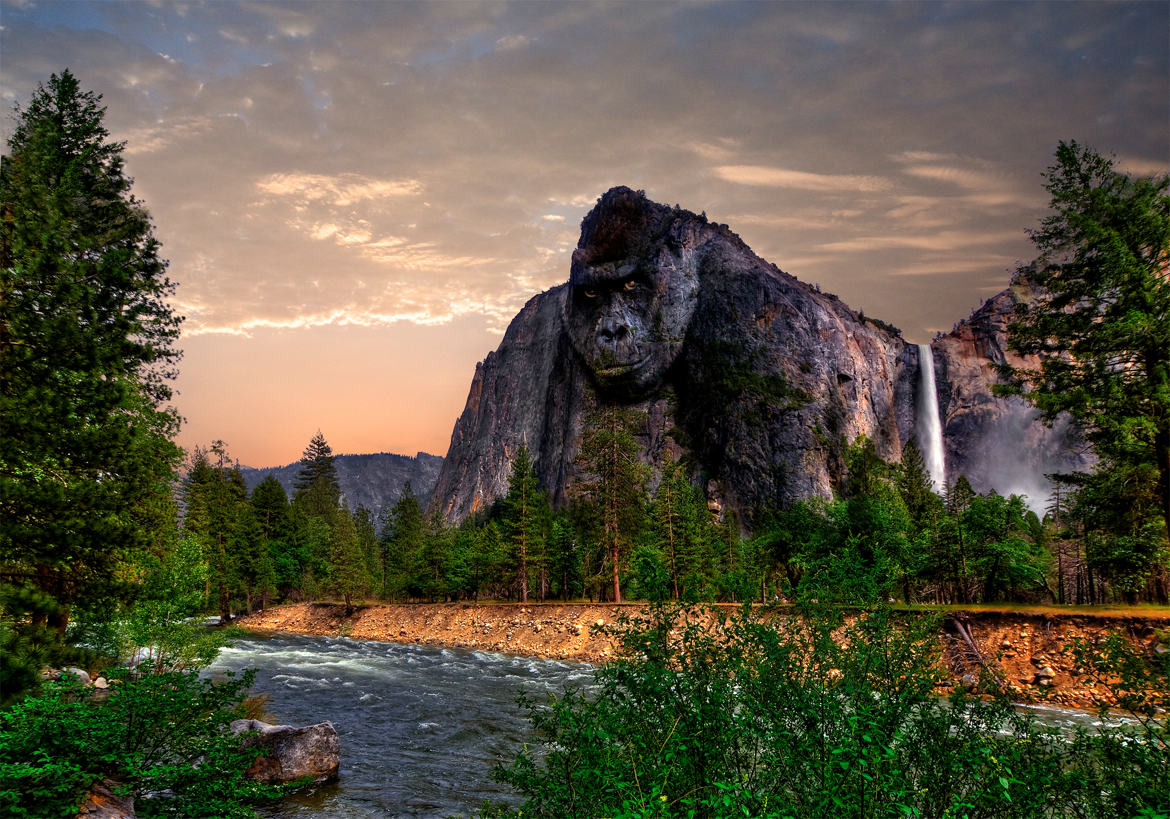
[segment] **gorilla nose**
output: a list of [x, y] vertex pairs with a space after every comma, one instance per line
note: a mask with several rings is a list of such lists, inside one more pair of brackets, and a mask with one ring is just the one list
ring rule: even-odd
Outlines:
[[615, 346], [624, 340], [629, 334], [629, 328], [625, 323], [609, 320], [601, 322], [598, 333], [599, 341], [607, 345]]

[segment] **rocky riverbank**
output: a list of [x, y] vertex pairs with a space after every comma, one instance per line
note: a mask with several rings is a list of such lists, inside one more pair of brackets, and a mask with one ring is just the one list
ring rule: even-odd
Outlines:
[[[619, 613], [636, 614], [641, 607], [579, 604], [413, 604], [361, 606], [347, 618], [341, 605], [316, 603], [283, 605], [241, 618], [238, 623], [249, 630], [329, 636], [496, 651], [537, 657], [598, 663], [614, 657], [618, 649], [604, 627], [615, 623]], [[1001, 612], [981, 611], [949, 612], [940, 635], [944, 661], [954, 684], [974, 681], [983, 665], [1000, 678], [1021, 701], [1040, 700], [1067, 707], [1089, 708], [1108, 691], [1078, 664], [1069, 645], [1077, 639], [1093, 642], [1114, 631], [1144, 650], [1160, 653], [1170, 652], [1170, 617]]]

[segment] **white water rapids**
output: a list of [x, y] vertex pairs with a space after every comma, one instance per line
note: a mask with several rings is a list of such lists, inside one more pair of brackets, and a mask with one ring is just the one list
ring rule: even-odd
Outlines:
[[[293, 817], [329, 817], [335, 819], [477, 816], [484, 801], [515, 807], [522, 800], [508, 788], [490, 778], [495, 764], [511, 762], [523, 743], [532, 740], [530, 724], [516, 704], [520, 692], [541, 703], [548, 693], [573, 688], [589, 690], [594, 683], [592, 665], [536, 659], [491, 652], [362, 641], [332, 637], [249, 635], [223, 651], [205, 674], [258, 669], [252, 693], [268, 695], [271, 720], [285, 724], [306, 725], [328, 720], [336, 727], [341, 743], [340, 781], [294, 795], [262, 809], [260, 815], [274, 819]], [[1050, 725], [1100, 727], [1096, 715], [1049, 707], [1033, 709], [1037, 719]]]

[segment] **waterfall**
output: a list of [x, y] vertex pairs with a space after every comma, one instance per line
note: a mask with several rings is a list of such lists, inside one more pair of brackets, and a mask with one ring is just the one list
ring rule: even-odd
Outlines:
[[920, 377], [916, 415], [917, 434], [926, 464], [936, 491], [941, 493], [945, 488], [945, 465], [942, 435], [934, 370], [933, 354], [929, 344], [918, 344], [920, 371]]

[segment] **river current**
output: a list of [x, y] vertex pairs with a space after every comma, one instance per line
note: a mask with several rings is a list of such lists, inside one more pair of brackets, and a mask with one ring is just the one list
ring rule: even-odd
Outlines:
[[[263, 811], [268, 817], [475, 817], [484, 803], [516, 805], [519, 797], [491, 777], [495, 765], [511, 761], [529, 733], [529, 723], [516, 702], [521, 692], [536, 700], [570, 687], [583, 688], [593, 683], [591, 665], [528, 658], [498, 653], [323, 637], [283, 635], [248, 637], [223, 650], [207, 673], [258, 669], [252, 693], [267, 695], [271, 721], [299, 726], [330, 720], [338, 732], [341, 744], [340, 781], [292, 796]], [[1054, 707], [1029, 708], [1039, 721], [1068, 728], [1100, 726], [1096, 715]]]
[[490, 778], [495, 765], [513, 759], [530, 728], [516, 701], [520, 692], [538, 700], [550, 692], [588, 685], [593, 679], [590, 665], [534, 659], [488, 652], [320, 637], [284, 636], [251, 636], [222, 651], [208, 673], [257, 668], [253, 694], [266, 694], [273, 722], [300, 725], [332, 721], [341, 741], [340, 782], [283, 800], [264, 814], [275, 817], [426, 817], [475, 816], [486, 799], [496, 804], [516, 805], [518, 798], [506, 787]]

